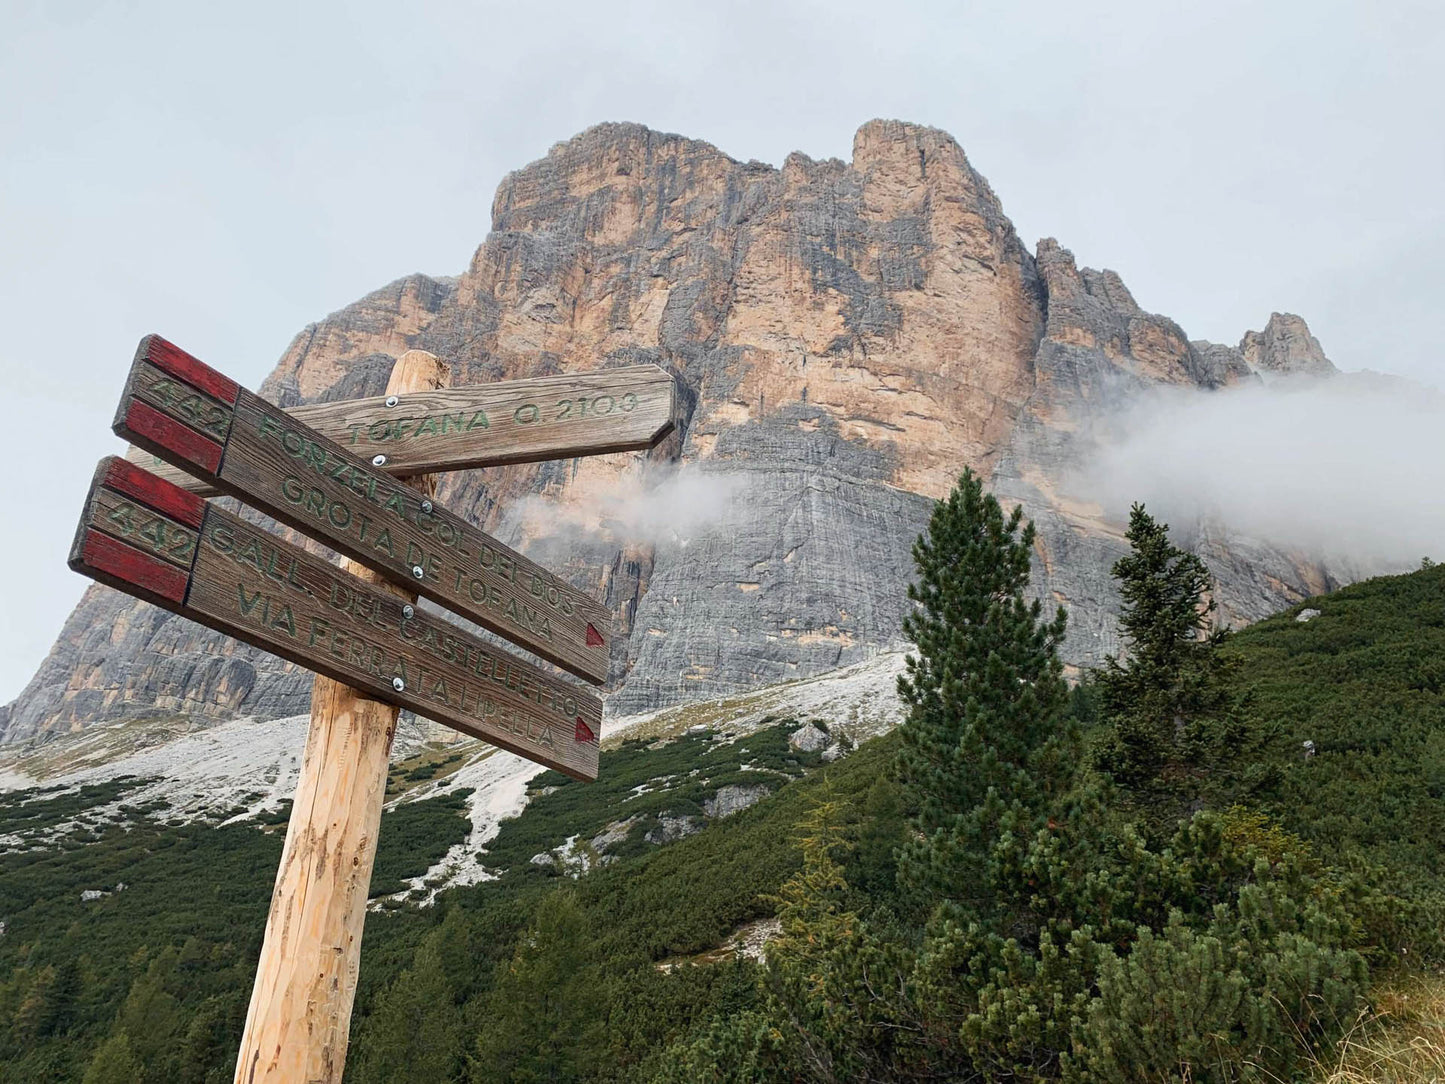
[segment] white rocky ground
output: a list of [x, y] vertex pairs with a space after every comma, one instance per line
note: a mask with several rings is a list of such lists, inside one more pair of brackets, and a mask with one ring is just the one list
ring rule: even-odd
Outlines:
[[[147, 781], [109, 806], [88, 813], [119, 820], [119, 805], [138, 806], [160, 799], [168, 803], [167, 816], [193, 819], [228, 813], [228, 821], [241, 820], [278, 808], [294, 792], [305, 743], [306, 716], [264, 721], [241, 719], [204, 727], [182, 719], [143, 720], [97, 727], [34, 749], [11, 749], [0, 755], [0, 792], [39, 786], [72, 788], [129, 775]], [[902, 718], [895, 683], [903, 668], [903, 651], [889, 651], [856, 665], [823, 676], [648, 714], [607, 719], [604, 726], [604, 747], [632, 737], [665, 740], [693, 728], [718, 729], [735, 739], [759, 729], [776, 716], [824, 720], [830, 733], [857, 742], [892, 728]], [[544, 769], [540, 766], [480, 742], [448, 740], [449, 732], [423, 721], [407, 721], [398, 728], [393, 763], [430, 750], [466, 753], [459, 767], [440, 778], [409, 789], [391, 804], [431, 798], [446, 788], [470, 787], [468, 839], [452, 847], [440, 862], [409, 884], [407, 892], [424, 888], [428, 903], [442, 887], [475, 883], [489, 876], [477, 857], [505, 819], [519, 815], [526, 802], [527, 783]], [[0, 848], [25, 844], [23, 840], [0, 838]]]
[[[518, 756], [479, 742], [468, 742], [475, 752], [456, 772], [407, 792], [395, 802], [419, 800], [436, 796], [443, 788], [471, 787], [473, 792], [468, 799], [471, 828], [465, 840], [452, 846], [441, 860], [419, 877], [413, 878], [395, 898], [405, 897], [415, 889], [426, 889], [426, 895], [417, 902], [426, 905], [434, 901], [436, 893], [443, 888], [477, 883], [491, 877], [479, 860], [479, 851], [498, 833], [502, 820], [517, 816], [525, 806], [527, 783], [546, 768]], [[384, 900], [375, 900], [373, 905], [380, 906]]]
[[604, 747], [612, 740], [641, 737], [667, 738], [691, 727], [716, 728], [739, 736], [761, 728], [771, 718], [791, 716], [802, 721], [817, 719], [827, 722], [829, 733], [849, 738], [854, 744], [892, 729], [901, 721], [903, 709], [896, 692], [897, 679], [904, 671], [905, 650], [898, 648], [879, 652], [866, 661], [813, 678], [769, 686], [746, 693], [638, 715], [609, 719], [604, 728]]

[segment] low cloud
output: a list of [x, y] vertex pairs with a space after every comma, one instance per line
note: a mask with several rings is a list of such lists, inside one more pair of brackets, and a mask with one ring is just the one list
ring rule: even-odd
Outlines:
[[682, 468], [623, 474], [613, 487], [570, 493], [565, 503], [542, 497], [528, 497], [516, 507], [525, 530], [553, 534], [564, 531], [630, 543], [685, 544], [718, 528], [726, 520], [728, 508], [743, 488], [744, 480], [741, 474], [706, 471], [686, 466]]
[[1422, 557], [1445, 558], [1445, 393], [1401, 379], [1370, 373], [1352, 373], [1321, 380], [1294, 378], [1216, 392], [1166, 391], [1145, 395], [1098, 427], [1098, 451], [1063, 483], [1067, 491], [1102, 505], [1111, 518], [1124, 518], [1131, 502], [1142, 501], [1157, 516], [1184, 530], [1201, 518], [1293, 550], [1357, 563], [1371, 573], [1414, 568]]

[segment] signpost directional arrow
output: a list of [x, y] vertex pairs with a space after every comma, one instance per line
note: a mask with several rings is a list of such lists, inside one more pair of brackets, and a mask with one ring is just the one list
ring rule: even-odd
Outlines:
[[[491, 384], [292, 407], [286, 413], [368, 461], [378, 454], [385, 455], [384, 471], [398, 476], [646, 449], [661, 441], [673, 428], [675, 396], [673, 377], [657, 366], [632, 366], [593, 372], [498, 382]], [[132, 461], [188, 490], [210, 496], [217, 490], [143, 450], [134, 447], [126, 454]]]
[[586, 781], [596, 779], [602, 706], [596, 694], [554, 674], [550, 674], [272, 534], [115, 456], [98, 466], [70, 556], [73, 570], [397, 705]]
[[386, 473], [386, 452], [365, 460], [286, 412], [265, 401], [159, 336], [149, 335], [140, 343], [113, 426], [117, 435], [389, 578], [597, 685], [607, 680], [611, 614], [592, 598]]

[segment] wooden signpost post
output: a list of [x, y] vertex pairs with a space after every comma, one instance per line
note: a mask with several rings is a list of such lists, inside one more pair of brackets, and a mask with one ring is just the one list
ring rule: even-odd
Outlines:
[[[364, 915], [397, 710], [401, 706], [583, 780], [597, 777], [602, 705], [597, 695], [415, 606], [418, 592], [590, 682], [606, 680], [612, 615], [573, 586], [435, 504], [430, 477], [405, 484], [390, 476], [650, 447], [672, 429], [672, 379], [653, 366], [504, 383], [485, 388], [443, 389], [446, 369], [431, 355], [414, 350], [397, 361], [385, 397], [281, 411], [158, 336], [147, 336], [136, 355], [113, 428], [144, 450], [101, 461], [69, 556], [72, 569], [316, 671], [311, 726], [235, 1076], [237, 1084], [339, 1082], [344, 1066]], [[340, 568], [202, 499], [212, 492], [230, 494], [355, 560]]]

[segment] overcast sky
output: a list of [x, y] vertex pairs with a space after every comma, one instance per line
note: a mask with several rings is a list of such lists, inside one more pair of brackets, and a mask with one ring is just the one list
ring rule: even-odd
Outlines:
[[136, 340], [154, 329], [254, 388], [303, 325], [406, 273], [459, 274], [488, 231], [490, 200], [501, 177], [593, 123], [625, 119], [707, 140], [736, 158], [780, 163], [790, 151], [848, 159], [855, 128], [876, 115], [926, 123], [951, 131], [992, 184], [1027, 244], [1052, 234], [1087, 264], [1117, 269], [1145, 308], [1173, 316], [1191, 336], [1232, 343], [1277, 310], [1302, 313], [1337, 365], [1390, 371], [1445, 385], [1437, 331], [1445, 271], [1444, 6], [1437, 3], [1079, 2], [922, 3], [771, 0], [757, 3], [237, 4], [0, 0], [0, 369], [10, 404], [0, 604], [0, 703], [13, 697], [32, 673], [85, 585], [63, 562], [95, 460], [121, 448], [108, 426]]

